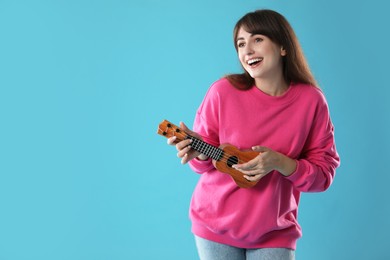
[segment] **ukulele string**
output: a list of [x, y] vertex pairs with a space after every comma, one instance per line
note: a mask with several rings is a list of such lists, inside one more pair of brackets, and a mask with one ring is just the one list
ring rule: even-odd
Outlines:
[[[179, 138], [179, 141], [185, 140], [187, 138], [192, 136], [185, 133], [184, 131], [177, 127], [177, 128], [172, 131], [174, 132], [173, 136], [175, 136]], [[223, 163], [228, 163], [231, 157], [235, 156], [226, 152], [219, 148], [216, 148], [223, 151], [222, 155], [220, 159], [220, 161], [225, 162]], [[167, 129], [165, 131], [159, 127], [159, 130], [163, 133], [168, 133], [168, 129], [174, 127], [170, 126], [172, 127], [167, 127]], [[237, 163], [246, 163], [238, 158], [237, 157], [238, 161]], [[176, 129], [181, 131], [177, 132], [176, 132]], [[197, 140], [198, 140], [205, 142], [199, 139], [197, 139]], [[195, 150], [194, 147], [193, 149]], [[194, 136], [193, 138], [195, 138]], [[200, 152], [199, 150], [198, 152]]]
[[[180, 140], [178, 141], [184, 140], [190, 137], [195, 138], [195, 137], [192, 136], [187, 134], [182, 130], [180, 128], [176, 127], [177, 128], [172, 131], [176, 134], [172, 134], [175, 136], [179, 138]], [[220, 161], [227, 163], [229, 162], [230, 158], [234, 156], [234, 155], [228, 153], [219, 148], [215, 147], [217, 149], [222, 150], [222, 155], [220, 159]], [[238, 161], [237, 163], [246, 163], [238, 158], [237, 157]], [[196, 139], [209, 145], [211, 145], [197, 138]], [[163, 132], [168, 133], [168, 130], [164, 131], [160, 128], [159, 129]], [[167, 129], [172, 128], [173, 128], [172, 125], [171, 127], [167, 127]], [[179, 130], [178, 132], [175, 130]], [[195, 150], [194, 147], [193, 149]], [[198, 152], [200, 152], [199, 150]]]

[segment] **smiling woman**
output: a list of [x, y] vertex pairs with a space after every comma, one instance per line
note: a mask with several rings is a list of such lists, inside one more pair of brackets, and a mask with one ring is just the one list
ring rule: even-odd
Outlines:
[[234, 30], [234, 42], [240, 62], [245, 72], [228, 76], [215, 82], [208, 91], [196, 114], [193, 132], [182, 123], [180, 127], [190, 135], [216, 146], [228, 143], [243, 150], [250, 149], [258, 154], [249, 161], [240, 161], [230, 166], [239, 171], [245, 181], [258, 183], [244, 188], [238, 187], [227, 174], [220, 172], [213, 164], [211, 158], [192, 147], [192, 139], [177, 140], [174, 136], [168, 139], [168, 143], [176, 146], [181, 163], [189, 163], [194, 172], [200, 173], [201, 177], [193, 195], [190, 210], [192, 225], [200, 258], [209, 260], [216, 259], [272, 259], [289, 260], [295, 258], [296, 241], [301, 237], [301, 228], [297, 220], [298, 206], [301, 192], [322, 192], [329, 188], [335, 175], [335, 170], [339, 165], [339, 158], [335, 146], [333, 127], [324, 95], [317, 86], [307, 64], [292, 28], [283, 16], [273, 10], [260, 10], [247, 14], [238, 21]]
[[[256, 80], [247, 69], [248, 61], [244, 58], [253, 59], [253, 54], [247, 52], [252, 52], [254, 48], [264, 49], [262, 42], [265, 40], [268, 47], [272, 46], [275, 52], [280, 52], [280, 54], [276, 53], [276, 58], [280, 58], [282, 71], [283, 79], [286, 83], [292, 81], [305, 83], [313, 86], [317, 86], [317, 82], [312, 74], [305, 58], [299, 42], [294, 31], [286, 19], [278, 13], [270, 10], [262, 10], [252, 13], [258, 15], [248, 15], [241, 18], [237, 23], [233, 32], [234, 44], [239, 56], [240, 61], [244, 69], [244, 74], [235, 74], [227, 76], [230, 82], [235, 86], [242, 89], [251, 88]], [[263, 60], [263, 57], [259, 57], [258, 60]], [[260, 82], [256, 82], [258, 87]], [[256, 61], [251, 59], [251, 62]]]
[[[241, 28], [238, 33], [237, 43], [239, 59], [243, 67], [255, 81], [256, 86], [265, 92], [271, 95], [276, 96], [283, 94], [288, 88], [287, 82], [284, 79], [282, 73], [284, 72], [279, 68], [283, 68], [282, 62], [284, 57], [286, 56], [286, 51], [284, 47], [274, 43], [267, 36], [260, 34], [252, 34]], [[279, 82], [273, 81], [277, 76], [280, 80]], [[272, 82], [263, 82], [270, 78]]]
[[[274, 10], [286, 17], [293, 27], [319, 86], [326, 95], [336, 130], [337, 149], [342, 159], [342, 166], [327, 192], [318, 194], [300, 193], [298, 221], [305, 235], [298, 240], [296, 253], [297, 259], [333, 260], [358, 259], [390, 259], [388, 244], [390, 205], [386, 193], [390, 179], [388, 167], [390, 140], [390, 94], [388, 64], [390, 53], [381, 47], [390, 40], [387, 26], [390, 22], [389, 1], [378, 0], [366, 1], [312, 0], [291, 1], [161, 0], [128, 1], [80, 0], [53, 1], [43, 0], [0, 1], [0, 210], [0, 259], [17, 260], [29, 259], [52, 260], [199, 259], [188, 219], [188, 208], [194, 187], [201, 175], [191, 173], [190, 165], [181, 166], [174, 147], [161, 144], [167, 141], [155, 134], [156, 125], [165, 117], [178, 124], [180, 119], [192, 126], [196, 111], [212, 81], [228, 73], [244, 74], [233, 43], [233, 27], [242, 16], [260, 6]], [[225, 78], [212, 85], [210, 94], [219, 87], [230, 95], [221, 96], [221, 110], [211, 110], [218, 107], [218, 95], [207, 95], [203, 109], [213, 113], [195, 131], [206, 124], [210, 132], [199, 131], [207, 140], [237, 144], [236, 138], [246, 135], [253, 140], [239, 142], [239, 148], [249, 148], [256, 144], [275, 149], [278, 142], [285, 144], [279, 152], [287, 155], [302, 135], [293, 135], [302, 114], [301, 110], [282, 110], [289, 104], [300, 103], [292, 84], [282, 96], [270, 96], [257, 88], [252, 77], [248, 76], [251, 81], [246, 91], [239, 91]], [[261, 178], [253, 189], [238, 189], [229, 175], [210, 170], [201, 178], [191, 210], [194, 226], [208, 214], [207, 229], [238, 239], [265, 229], [275, 223], [284, 224], [295, 223], [289, 211], [280, 211], [281, 217], [275, 220], [272, 215], [256, 221], [252, 218], [259, 197], [276, 203], [264, 211], [272, 214], [275, 204], [284, 209], [289, 201], [278, 199], [279, 189], [269, 181], [278, 175], [273, 173]], [[271, 31], [268, 19], [257, 19], [245, 24], [244, 31], [268, 37], [275, 44], [285, 47], [287, 55], [281, 58], [287, 61], [296, 49], [288, 49], [286, 43], [272, 38], [270, 32], [280, 33], [278, 27]], [[252, 227], [251, 232], [241, 229], [237, 216], [250, 202], [241, 228]], [[203, 202], [198, 204], [201, 185], [208, 189]], [[290, 115], [284, 122], [279, 115]], [[213, 118], [220, 118], [216, 129]], [[263, 52], [252, 57], [261, 57], [266, 58]], [[272, 142], [275, 135], [282, 140]], [[293, 57], [293, 66], [299, 62]], [[221, 200], [222, 192], [227, 195]]]

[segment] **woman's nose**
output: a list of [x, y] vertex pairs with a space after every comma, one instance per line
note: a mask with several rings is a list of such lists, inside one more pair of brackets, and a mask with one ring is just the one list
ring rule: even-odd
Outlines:
[[254, 53], [254, 51], [251, 45], [249, 44], [246, 45], [245, 53], [248, 55], [250, 55]]

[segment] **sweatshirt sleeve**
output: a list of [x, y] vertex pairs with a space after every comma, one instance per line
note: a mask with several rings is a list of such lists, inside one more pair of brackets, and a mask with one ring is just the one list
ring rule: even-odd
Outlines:
[[294, 173], [287, 177], [294, 185], [296, 189], [302, 192], [319, 192], [324, 191], [329, 188], [335, 175], [335, 169], [339, 166], [340, 162], [339, 156], [336, 150], [334, 135], [334, 127], [331, 121], [327, 104], [325, 98], [323, 97], [317, 105], [312, 126], [300, 157], [297, 160], [297, 167]]
[[[205, 142], [217, 147], [220, 145], [219, 140], [219, 126], [218, 122], [219, 118], [219, 104], [220, 100], [216, 85], [220, 84], [219, 82], [215, 82], [210, 88], [206, 94], [204, 99], [197, 111], [194, 122], [193, 127], [193, 131], [201, 135], [203, 140]], [[197, 173], [204, 173], [211, 170], [215, 168], [210, 158], [204, 161], [195, 158], [189, 162], [189, 165], [192, 170]]]

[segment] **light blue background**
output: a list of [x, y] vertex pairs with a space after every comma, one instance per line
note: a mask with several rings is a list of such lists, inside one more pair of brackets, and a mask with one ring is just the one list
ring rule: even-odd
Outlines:
[[336, 131], [337, 145], [342, 161], [333, 185], [327, 192], [318, 194], [303, 194], [299, 215], [304, 234], [298, 245], [297, 260], [390, 259], [388, 234], [390, 230], [389, 175], [389, 64], [389, 8], [384, 1], [288, 0], [273, 1], [235, 0], [173, 0], [111, 1], [73, 0], [41, 1], [0, 0], [0, 260], [37, 259], [41, 260], [160, 259], [197, 259], [188, 216], [188, 205], [198, 178], [187, 166], [181, 166], [173, 148], [167, 145], [165, 139], [156, 134], [157, 126], [164, 118], [178, 124], [181, 120], [191, 125], [196, 110], [210, 84], [225, 74], [241, 71], [232, 42], [232, 30], [236, 21], [247, 12], [260, 8], [272, 8], [284, 14], [294, 27], [311, 67], [327, 97]]

